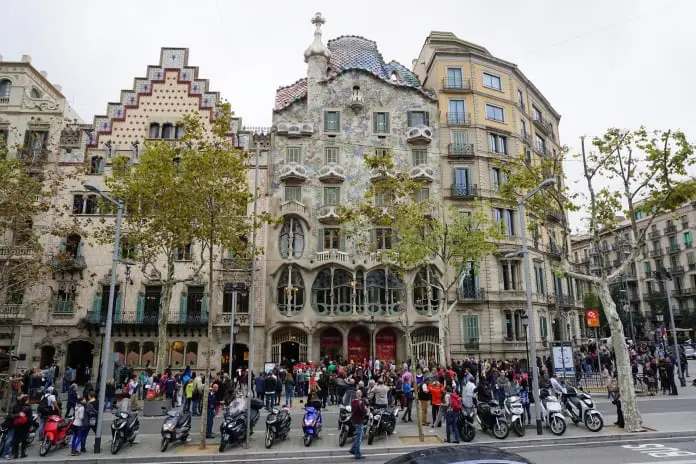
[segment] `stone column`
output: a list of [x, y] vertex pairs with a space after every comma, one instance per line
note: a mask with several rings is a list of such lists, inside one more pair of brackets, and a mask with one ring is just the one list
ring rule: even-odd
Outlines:
[[341, 331], [342, 335], [342, 348], [344, 360], [349, 360], [348, 351], [348, 336], [350, 331], [350, 327], [344, 327]]
[[313, 334], [312, 332], [308, 332], [307, 337], [307, 362], [312, 362], [314, 359], [313, 340]]

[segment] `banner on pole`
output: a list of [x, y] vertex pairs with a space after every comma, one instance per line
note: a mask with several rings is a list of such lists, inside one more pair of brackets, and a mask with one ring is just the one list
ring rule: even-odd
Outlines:
[[594, 309], [590, 309], [586, 310], [586, 319], [587, 327], [589, 328], [593, 328], [600, 327], [600, 323], [598, 310]]

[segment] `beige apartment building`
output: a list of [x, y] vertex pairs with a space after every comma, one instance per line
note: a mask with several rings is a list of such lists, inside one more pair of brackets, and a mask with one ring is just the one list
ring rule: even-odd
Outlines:
[[[66, 228], [65, 236], [48, 239], [45, 245], [53, 271], [53, 278], [47, 288], [49, 304], [34, 320], [33, 341], [42, 365], [55, 358], [62, 367], [98, 367], [110, 286], [112, 246], [96, 243], [91, 234], [103, 219], [108, 225], [116, 220], [113, 211], [100, 211], [97, 196], [82, 186], [85, 182], [105, 190], [104, 176], [109, 174], [112, 158], [125, 155], [135, 164], [148, 139], [176, 142], [183, 135], [177, 125], [186, 113], [198, 112], [208, 121], [221, 97], [209, 88], [208, 80], [200, 77], [198, 68], [189, 64], [187, 48], [162, 48], [158, 64], [148, 66], [144, 77], [136, 77], [131, 88], [121, 91], [118, 101], [108, 103], [105, 114], [94, 118], [93, 124], [85, 130], [82, 144], [76, 150], [61, 152], [58, 167], [67, 177], [56, 197], [56, 206], [66, 209], [64, 216], [53, 218]], [[207, 273], [193, 274], [199, 252], [197, 243], [192, 243], [178, 251], [175, 267], [176, 276], [187, 281], [176, 285], [166, 327], [159, 325], [161, 286], [154, 275], [143, 275], [139, 266], [120, 263], [118, 270], [111, 353], [122, 363], [136, 369], [155, 365], [158, 331], [166, 329], [169, 341], [165, 358], [174, 369], [190, 365], [194, 370], [203, 368], [209, 339], [213, 340], [212, 350], [213, 368], [226, 368], [230, 355], [229, 339], [232, 305], [231, 293], [225, 290], [225, 284], [250, 283], [250, 262], [218, 252], [214, 263], [217, 283], [214, 295], [208, 295]], [[265, 292], [256, 291], [256, 320], [249, 319], [249, 292], [239, 293], [235, 312], [238, 332], [232, 354], [236, 364], [245, 365], [248, 358], [248, 337], [250, 324], [264, 325]], [[265, 190], [268, 134], [244, 132], [240, 118], [235, 118], [231, 130], [239, 147], [259, 150], [260, 190]], [[256, 286], [263, 288], [265, 262], [262, 255], [257, 261]], [[122, 259], [133, 258], [124, 235], [120, 252]], [[257, 245], [264, 246], [265, 228], [257, 232]], [[258, 211], [265, 212], [265, 197], [258, 198]], [[249, 185], [253, 186], [254, 170], [252, 165], [249, 171]], [[208, 334], [208, 320], [214, 319], [214, 332]], [[263, 352], [259, 347], [256, 359], [261, 359]]]
[[[660, 327], [660, 316], [666, 324], [669, 320], [667, 298], [670, 298], [677, 327], [681, 327], [682, 318], [687, 314], [696, 311], [696, 254], [693, 243], [693, 237], [696, 230], [696, 204], [690, 203], [682, 206], [673, 212], [664, 214], [656, 218], [645, 233], [645, 245], [641, 256], [634, 262], [625, 267], [613, 284], [624, 311], [630, 311], [634, 314], [642, 314], [645, 320], [644, 326], [635, 323], [635, 335], [638, 340], [645, 337], [652, 339], [652, 331]], [[595, 249], [589, 235], [571, 237], [573, 259], [586, 272], [597, 273], [603, 268], [606, 274], [617, 271], [629, 250], [628, 245], [632, 237], [630, 222], [625, 218], [613, 230], [602, 233], [599, 248]], [[654, 271], [667, 270], [671, 276], [671, 280], [666, 281], [655, 278]], [[640, 231], [644, 230], [650, 219], [640, 212], [637, 223]], [[631, 335], [626, 327], [626, 335]]]
[[[0, 144], [5, 144], [10, 158], [19, 158], [30, 173], [47, 181], [53, 177], [59, 157], [67, 151], [79, 150], [83, 126], [79, 117], [70, 106], [62, 92], [60, 85], [51, 82], [46, 71], [39, 71], [32, 63], [31, 56], [23, 55], [19, 61], [7, 60], [0, 56]], [[39, 364], [41, 351], [33, 334], [32, 320], [40, 319], [49, 302], [43, 287], [24, 285], [2, 285], [0, 289], [0, 352], [14, 354], [18, 358], [16, 366], [22, 368]], [[0, 266], [5, 266], [10, 261], [26, 259], [29, 253], [33, 256], [36, 250], [21, 247], [21, 238], [11, 231], [5, 236], [0, 238]], [[34, 219], [31, 225], [35, 234], [42, 236], [50, 232], [52, 216], [43, 215]]]
[[[504, 223], [506, 238], [499, 243], [499, 251], [482, 262], [479, 273], [463, 276], [456, 297], [460, 301], [449, 322], [451, 358], [471, 355], [483, 357], [526, 358], [525, 293], [522, 261], [518, 258], [505, 260], [506, 253], [519, 251], [521, 247], [518, 211], [500, 198], [499, 187], [505, 180], [505, 172], [497, 162], [524, 155], [531, 162], [540, 157], [553, 156], [559, 148], [559, 113], [515, 64], [496, 57], [483, 47], [460, 39], [450, 32], [432, 32], [426, 39], [418, 58], [413, 61], [413, 69], [425, 88], [438, 97], [439, 140], [433, 150], [439, 163], [444, 203], [466, 212], [482, 199], [490, 210], [491, 218]], [[582, 303], [571, 281], [553, 276], [552, 268], [558, 263], [563, 246], [561, 217], [558, 212], [541, 219], [542, 226], [528, 233], [533, 276], [534, 306], [537, 317], [537, 348], [541, 354], [547, 354], [552, 341], [582, 342], [585, 333]]]

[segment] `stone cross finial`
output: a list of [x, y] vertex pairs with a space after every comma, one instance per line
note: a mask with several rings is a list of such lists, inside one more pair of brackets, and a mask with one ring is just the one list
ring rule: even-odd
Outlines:
[[326, 22], [324, 18], [322, 16], [320, 12], [317, 12], [313, 18], [311, 19], [311, 23], [315, 25], [318, 29], [319, 28]]

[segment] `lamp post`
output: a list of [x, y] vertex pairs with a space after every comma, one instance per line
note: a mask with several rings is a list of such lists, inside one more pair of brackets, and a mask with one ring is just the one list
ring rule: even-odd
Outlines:
[[522, 247], [522, 253], [526, 291], [526, 296], [529, 336], [532, 340], [530, 347], [530, 351], [531, 363], [533, 367], [532, 374], [532, 392], [535, 403], [536, 426], [538, 435], [543, 435], [542, 426], [541, 408], [539, 406], [539, 376], [536, 367], [536, 340], [535, 315], [533, 307], [531, 278], [528, 247], [527, 242], [526, 219], [526, 212], [525, 203], [539, 192], [556, 184], [556, 179], [550, 178], [545, 180], [518, 202], [518, 206]]
[[529, 340], [528, 328], [529, 320], [528, 313], [527, 315], [526, 313], [521, 316], [521, 320], [525, 331], [525, 343], [526, 349], [525, 354], [527, 358], [527, 371], [530, 372], [530, 364], [529, 345], [528, 338]]
[[682, 387], [686, 387], [686, 382], [681, 368], [680, 355], [673, 312], [671, 299], [667, 283], [673, 279], [671, 273], [663, 269], [663, 270], [654, 272], [654, 277], [664, 283], [664, 288], [668, 305], [668, 309], [670, 318], [670, 330], [672, 331], [674, 348], [674, 354], [676, 358], [676, 363], [678, 375]]
[[376, 328], [375, 316], [371, 316], [369, 325], [371, 334], [370, 345], [370, 355], [373, 372], [374, 371], [375, 365], [375, 351], [374, 340]]
[[108, 373], [107, 367], [111, 342], [111, 337], [115, 296], [115, 289], [117, 281], [117, 267], [119, 260], [119, 246], [122, 218], [124, 206], [123, 201], [118, 201], [107, 195], [96, 187], [90, 184], [83, 184], [83, 187], [87, 190], [97, 194], [117, 207], [114, 246], [111, 271], [111, 278], [106, 323], [101, 353], [102, 363], [100, 369], [98, 409], [99, 409], [95, 435], [94, 452], [101, 453], [101, 436], [103, 427], [106, 380]]
[[238, 292], [244, 292], [247, 290], [247, 286], [243, 283], [236, 283], [232, 284], [227, 284], [225, 290], [227, 291], [231, 290], [232, 296], [232, 304], [230, 322], [230, 341], [228, 365], [228, 373], [231, 380], [233, 377], [233, 362], [232, 364], [234, 340], [239, 331], [239, 327], [236, 324], [236, 316], [237, 296]]

